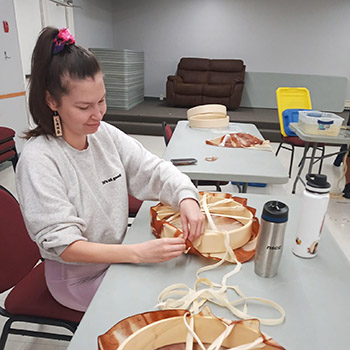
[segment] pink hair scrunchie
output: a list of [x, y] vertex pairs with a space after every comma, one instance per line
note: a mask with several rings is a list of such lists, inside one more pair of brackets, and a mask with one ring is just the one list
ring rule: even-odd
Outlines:
[[67, 27], [62, 29], [60, 29], [58, 33], [55, 37], [53, 41], [53, 45], [52, 54], [54, 55], [61, 52], [65, 47], [70, 45], [75, 44], [75, 39], [70, 33]]

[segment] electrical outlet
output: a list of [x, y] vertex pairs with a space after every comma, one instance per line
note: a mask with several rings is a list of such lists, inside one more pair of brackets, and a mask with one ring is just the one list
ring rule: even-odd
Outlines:
[[344, 109], [346, 110], [350, 110], [350, 100], [345, 100]]

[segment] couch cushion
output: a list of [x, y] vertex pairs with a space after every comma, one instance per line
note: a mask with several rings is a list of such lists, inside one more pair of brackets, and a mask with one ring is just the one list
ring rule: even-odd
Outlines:
[[183, 95], [202, 95], [203, 89], [203, 84], [191, 84], [181, 83], [177, 83], [175, 86], [175, 93]]
[[213, 71], [222, 72], [240, 72], [244, 69], [244, 65], [242, 60], [233, 60], [227, 59], [219, 60], [213, 59], [215, 60], [211, 60], [209, 70]]
[[181, 58], [181, 59], [178, 65], [178, 69], [185, 70], [205, 71], [209, 70], [210, 63], [211, 61], [210, 59], [196, 58]]
[[240, 72], [236, 73], [222, 72], [209, 72], [208, 77], [208, 84], [232, 84], [237, 80], [243, 79], [242, 78], [242, 73]]
[[208, 75], [209, 73], [208, 71], [182, 70], [178, 70], [178, 75], [182, 78], [185, 83], [202, 84], [207, 83], [208, 79]]
[[231, 94], [232, 85], [230, 84], [205, 84], [203, 87], [203, 94], [204, 96], [215, 97], [229, 97]]

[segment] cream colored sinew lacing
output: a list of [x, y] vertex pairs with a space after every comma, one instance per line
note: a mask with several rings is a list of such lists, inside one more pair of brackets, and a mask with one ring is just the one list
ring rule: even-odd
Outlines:
[[[190, 314], [190, 323], [187, 322], [187, 316], [189, 316], [189, 313], [185, 313], [183, 317], [185, 325], [188, 331], [186, 342], [186, 350], [193, 350], [193, 340], [195, 339], [201, 350], [220, 350], [223, 343], [226, 338], [230, 335], [232, 331], [236, 324], [226, 324], [222, 319], [221, 321], [225, 326], [225, 330], [212, 342], [208, 348], [205, 348], [202, 342], [198, 336], [194, 331], [194, 319]], [[260, 348], [265, 346], [263, 343], [264, 340], [263, 337], [258, 337], [256, 340], [250, 343], [237, 346], [236, 347], [227, 349], [228, 350], [244, 350], [255, 349]]]
[[[223, 204], [225, 204], [232, 203], [232, 199], [228, 198], [223, 198], [222, 200], [215, 202], [211, 203], [207, 203], [206, 199], [207, 193], [205, 193], [200, 201], [201, 206], [201, 210], [206, 216], [210, 225], [211, 229], [218, 232], [218, 230], [216, 226], [213, 221], [212, 216], [218, 216], [232, 218], [238, 220], [247, 220], [248, 218], [243, 216], [223, 214], [210, 213], [210, 209], [217, 207], [218, 207]], [[170, 222], [171, 222], [175, 219], [176, 219], [180, 216], [180, 212], [176, 212], [175, 214], [171, 215], [173, 211], [172, 209], [169, 209], [169, 211], [162, 211], [162, 216], [166, 216], [170, 215], [165, 221]], [[242, 205], [242, 209], [244, 208]]]
[[[257, 297], [246, 297], [238, 286], [227, 285], [227, 280], [241, 270], [242, 265], [237, 259], [229, 243], [229, 237], [226, 233], [225, 240], [226, 251], [223, 258], [215, 264], [202, 267], [196, 272], [196, 278], [194, 289], [192, 289], [185, 284], [179, 283], [167, 287], [159, 294], [157, 307], [164, 309], [187, 309], [193, 314], [197, 314], [205, 303], [210, 302], [228, 309], [234, 315], [240, 319], [248, 319], [255, 318], [259, 320], [262, 325], [277, 325], [282, 323], [285, 318], [285, 311], [280, 305], [270, 300]], [[227, 257], [231, 257], [236, 264], [234, 269], [230, 272], [224, 275], [220, 283], [214, 283], [207, 278], [202, 278], [198, 276], [203, 272], [215, 269], [222, 265]], [[258, 317], [248, 314], [248, 301], [255, 301], [269, 306], [277, 310], [282, 315], [278, 318], [267, 319]], [[206, 192], [203, 196], [203, 207], [209, 223], [213, 229], [217, 229], [210, 215], [206, 199]], [[228, 299], [227, 292], [230, 289], [236, 292], [239, 298], [231, 301]], [[199, 284], [207, 285], [207, 288], [197, 289]], [[243, 304], [243, 309], [241, 310], [235, 306]]]

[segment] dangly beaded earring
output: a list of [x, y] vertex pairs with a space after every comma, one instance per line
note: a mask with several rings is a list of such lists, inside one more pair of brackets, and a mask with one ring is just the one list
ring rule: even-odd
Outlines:
[[60, 118], [57, 111], [54, 111], [53, 120], [54, 125], [54, 129], [56, 137], [58, 137], [63, 136], [62, 127], [61, 123]]

